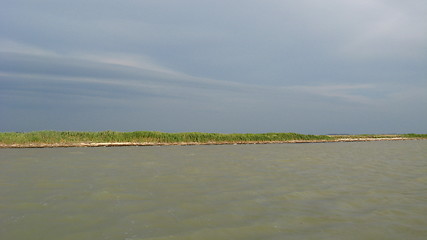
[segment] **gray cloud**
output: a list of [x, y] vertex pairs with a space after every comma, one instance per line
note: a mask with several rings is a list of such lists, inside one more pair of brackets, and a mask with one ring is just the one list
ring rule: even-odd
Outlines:
[[282, 1], [147, 1], [77, 1], [62, 3], [55, 1], [16, 1], [4, 1], [0, 14], [0, 120], [4, 131], [51, 129], [100, 130], [104, 129], [133, 130], [252, 132], [277, 131], [296, 131], [304, 133], [425, 132], [426, 103], [427, 21], [425, 14], [427, 4], [422, 1]]

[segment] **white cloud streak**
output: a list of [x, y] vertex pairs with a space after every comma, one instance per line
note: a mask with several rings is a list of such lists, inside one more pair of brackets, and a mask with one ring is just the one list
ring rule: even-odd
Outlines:
[[379, 101], [364, 95], [351, 93], [355, 91], [362, 92], [365, 90], [371, 90], [376, 88], [376, 86], [372, 84], [360, 84], [362, 85], [356, 84], [358, 85], [334, 85], [312, 86], [294, 86], [288, 88], [294, 90], [311, 94], [318, 95], [326, 97], [330, 97], [339, 99], [355, 103], [368, 104], [374, 105]]

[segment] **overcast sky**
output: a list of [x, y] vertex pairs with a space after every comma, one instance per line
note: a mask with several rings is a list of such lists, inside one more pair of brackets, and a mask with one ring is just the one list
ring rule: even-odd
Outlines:
[[205, 132], [296, 132], [310, 134], [348, 133], [427, 133], [427, 1], [423, 0], [297, 0], [228, 0], [83, 0], [64, 1], [50, 0], [0, 0], [0, 131], [72, 130], [83, 131], [113, 130], [120, 131], [152, 130], [170, 132], [200, 131]]

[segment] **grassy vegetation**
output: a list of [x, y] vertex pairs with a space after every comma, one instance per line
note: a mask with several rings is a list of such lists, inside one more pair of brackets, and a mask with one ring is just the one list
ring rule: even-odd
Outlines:
[[322, 135], [307, 135], [295, 133], [284, 133], [236, 134], [206, 133], [193, 132], [183, 133], [168, 133], [147, 131], [125, 132], [104, 131], [100, 132], [79, 132], [67, 131], [63, 132], [53, 131], [38, 131], [36, 132], [20, 133], [8, 132], [4, 133], [0, 132], [0, 143], [7, 144], [20, 144], [39, 143], [43, 144], [62, 143], [92, 143], [115, 142], [143, 142], [166, 143], [195, 142], [203, 143], [214, 142], [231, 142], [278, 141], [301, 140], [329, 140], [333, 137]]
[[295, 133], [268, 133], [250, 134], [252, 133], [241, 134], [237, 133], [233, 134], [209, 133], [190, 132], [184, 133], [168, 133], [148, 131], [125, 132], [105, 131], [98, 132], [50, 131], [38, 131], [36, 132], [19, 133], [11, 132], [0, 132], [0, 144], [55, 144], [92, 143], [132, 142], [133, 143], [200, 143], [225, 143], [264, 142], [302, 140], [331, 140], [343, 138], [385, 138], [389, 137], [420, 138], [427, 139], [427, 134], [419, 134], [381, 135], [366, 134], [358, 135], [307, 135]]
[[413, 138], [425, 138], [423, 139], [427, 138], [427, 134], [419, 134], [411, 133], [409, 134], [403, 134], [402, 137]]

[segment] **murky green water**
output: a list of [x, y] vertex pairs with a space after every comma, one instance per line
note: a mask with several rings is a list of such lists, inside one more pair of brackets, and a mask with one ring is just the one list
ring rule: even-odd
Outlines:
[[219, 146], [89, 148], [39, 149], [0, 149], [0, 239], [84, 240], [115, 239], [214, 239], [390, 239], [427, 239], [427, 141], [412, 141], [353, 143], [251, 145]]

